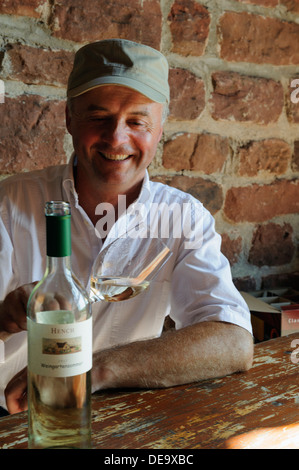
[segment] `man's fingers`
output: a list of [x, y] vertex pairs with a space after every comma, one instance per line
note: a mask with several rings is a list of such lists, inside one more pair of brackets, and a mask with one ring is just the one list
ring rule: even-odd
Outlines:
[[27, 303], [32, 290], [36, 283], [36, 282], [29, 284], [21, 286], [8, 294], [7, 295], [0, 305], [0, 330], [6, 331], [10, 333], [16, 333], [27, 329], [26, 313], [27, 307]]
[[6, 403], [8, 411], [12, 414], [27, 410], [28, 406], [27, 399], [27, 368], [25, 368], [16, 375], [11, 380], [6, 387], [5, 392]]

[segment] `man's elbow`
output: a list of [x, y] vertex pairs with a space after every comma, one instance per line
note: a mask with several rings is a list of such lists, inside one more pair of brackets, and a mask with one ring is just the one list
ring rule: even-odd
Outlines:
[[237, 350], [237, 353], [239, 365], [239, 372], [243, 372], [247, 371], [251, 368], [253, 363], [254, 347], [253, 338], [251, 334], [247, 331], [242, 329], [242, 333], [240, 334], [239, 343]]

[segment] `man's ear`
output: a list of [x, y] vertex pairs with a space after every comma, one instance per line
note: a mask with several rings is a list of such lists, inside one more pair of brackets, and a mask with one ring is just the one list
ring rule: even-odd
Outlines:
[[159, 143], [160, 141], [161, 140], [164, 128], [165, 127], [161, 126], [159, 137]]
[[71, 116], [69, 108], [67, 104], [66, 103], [65, 111], [66, 127], [69, 133], [72, 135], [71, 128]]

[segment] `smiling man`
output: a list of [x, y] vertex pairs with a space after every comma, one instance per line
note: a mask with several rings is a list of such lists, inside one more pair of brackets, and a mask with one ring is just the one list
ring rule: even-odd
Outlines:
[[[44, 203], [49, 200], [65, 200], [70, 203], [72, 215], [72, 263], [75, 273], [88, 289], [93, 265], [98, 253], [112, 241], [112, 232], [122, 235], [130, 228], [135, 228], [141, 220], [151, 233], [157, 234], [165, 221], [169, 224], [170, 232], [165, 240], [173, 255], [158, 273], [157, 277], [141, 295], [123, 302], [98, 302], [93, 305], [93, 346], [94, 354], [92, 376], [93, 390], [122, 387], [167, 387], [247, 370], [251, 367], [253, 346], [249, 311], [233, 284], [228, 261], [220, 252], [221, 237], [215, 232], [213, 218], [197, 199], [179, 190], [149, 180], [147, 168], [154, 158], [161, 135], [169, 101], [168, 68], [166, 58], [159, 52], [147, 46], [125, 40], [113, 39], [88, 44], [77, 52], [68, 84], [66, 126], [73, 139], [74, 154], [68, 164], [8, 178], [0, 184], [1, 218], [0, 225], [0, 285], [2, 301], [0, 305], [0, 330], [13, 333], [9, 341], [11, 357], [8, 363], [0, 364], [0, 404], [13, 413], [26, 409], [26, 304], [33, 283], [41, 279], [45, 268], [45, 252]], [[99, 238], [95, 228], [102, 215], [96, 209], [103, 204], [114, 208], [113, 230]], [[170, 222], [165, 215], [170, 207], [181, 208], [182, 217]], [[169, 315], [176, 327], [165, 331], [164, 322]], [[125, 200], [125, 207], [119, 208], [120, 196]], [[189, 243], [191, 231], [194, 243]], [[129, 256], [121, 251], [119, 257]]]
[[[117, 206], [118, 202], [118, 195], [126, 195], [128, 205], [134, 201], [139, 194], [146, 169], [154, 157], [162, 134], [162, 113], [163, 105], [152, 101], [138, 92], [123, 86], [103, 85], [73, 99], [71, 106], [67, 110], [67, 128], [72, 136], [75, 153], [77, 157], [77, 171], [76, 188], [81, 198], [80, 202], [93, 200], [95, 204], [99, 201], [105, 201]], [[91, 220], [95, 220], [95, 206], [91, 205], [88, 214]]]

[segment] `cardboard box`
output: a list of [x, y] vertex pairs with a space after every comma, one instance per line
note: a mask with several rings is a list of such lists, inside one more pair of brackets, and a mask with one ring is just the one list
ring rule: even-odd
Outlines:
[[275, 337], [282, 336], [299, 331], [299, 291], [289, 288], [277, 289], [261, 291], [248, 292], [240, 292], [247, 304], [250, 311], [254, 337], [257, 342], [264, 341]]

